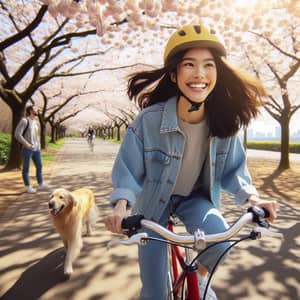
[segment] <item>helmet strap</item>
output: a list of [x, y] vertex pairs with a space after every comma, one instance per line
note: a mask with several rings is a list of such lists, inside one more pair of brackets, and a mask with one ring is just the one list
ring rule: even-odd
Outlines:
[[180, 89], [177, 83], [177, 71], [175, 74], [175, 78], [174, 78], [177, 88], [179, 92], [179, 97], [182, 96], [191, 104], [191, 106], [188, 110], [188, 112], [198, 111], [202, 105], [203, 104], [208, 100], [208, 96], [204, 101], [200, 102], [196, 102], [192, 100], [183, 93]]
[[208, 98], [207, 97], [204, 101], [200, 102], [196, 102], [187, 97], [178, 87], [179, 92], [179, 96], [183, 96], [191, 105], [191, 106], [188, 110], [188, 112], [198, 111], [202, 105], [203, 104], [207, 101]]
[[188, 112], [198, 111], [203, 104], [205, 103], [212, 97], [214, 90], [210, 93], [204, 101], [200, 102], [196, 102], [192, 100], [183, 93], [180, 89], [177, 83], [177, 72], [175, 72], [175, 77], [173, 83], [175, 83], [177, 88], [179, 92], [178, 100], [180, 96], [183, 96], [191, 105], [191, 106], [188, 110]]

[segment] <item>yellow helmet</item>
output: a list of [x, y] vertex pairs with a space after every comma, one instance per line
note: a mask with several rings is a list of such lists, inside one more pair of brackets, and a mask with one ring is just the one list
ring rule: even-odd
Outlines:
[[164, 61], [165, 63], [172, 57], [180, 51], [185, 50], [196, 47], [203, 47], [212, 48], [216, 50], [222, 56], [226, 56], [226, 51], [224, 46], [217, 36], [213, 32], [208, 30], [205, 26], [198, 24], [194, 25], [189, 25], [185, 26], [173, 33], [169, 39], [165, 49], [164, 56]]

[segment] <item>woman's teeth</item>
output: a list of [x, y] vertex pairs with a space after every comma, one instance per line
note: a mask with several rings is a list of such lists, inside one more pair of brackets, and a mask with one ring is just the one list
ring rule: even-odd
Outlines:
[[200, 83], [202, 84], [190, 84], [188, 85], [192, 88], [199, 88], [204, 89], [209, 85], [205, 83]]

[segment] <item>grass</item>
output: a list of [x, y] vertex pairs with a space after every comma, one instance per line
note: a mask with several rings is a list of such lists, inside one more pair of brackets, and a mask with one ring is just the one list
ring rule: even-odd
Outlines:
[[[263, 141], [249, 141], [251, 142], [247, 142], [247, 148], [250, 149], [265, 150], [272, 151], [276, 151], [280, 152], [281, 150], [281, 143], [279, 142], [269, 141], [271, 142]], [[300, 143], [292, 142], [291, 141], [289, 152], [292, 153], [300, 153]]]
[[50, 143], [50, 138], [47, 138], [46, 147], [46, 149], [42, 151], [42, 159], [44, 164], [47, 165], [51, 164], [54, 160], [55, 160], [57, 151], [62, 148], [65, 142], [65, 139], [61, 139], [59, 140], [55, 143]]
[[[1, 181], [0, 190], [0, 215], [6, 211], [10, 204], [14, 202], [16, 198], [24, 192], [24, 186], [20, 169], [16, 169], [10, 171], [0, 172], [0, 183]], [[55, 144], [50, 142], [50, 138], [46, 138], [46, 149], [42, 151], [43, 171], [43, 175], [47, 178], [51, 171], [51, 166], [54, 162], [59, 149], [64, 145], [65, 141], [64, 139], [58, 140]], [[3, 151], [8, 155], [10, 147], [10, 140], [11, 136], [7, 134], [0, 134], [0, 146]], [[33, 178], [35, 177], [35, 168], [31, 161], [30, 170], [30, 177]], [[6, 162], [4, 160], [3, 164]]]
[[5, 163], [8, 159], [10, 148], [11, 140], [11, 136], [10, 134], [6, 134], [0, 133], [0, 165]]
[[117, 140], [117, 138], [109, 138], [108, 140], [115, 143], [121, 144], [122, 140]]
[[47, 138], [47, 148], [51, 149], [58, 150], [64, 145], [65, 141], [65, 139], [61, 139], [59, 140], [55, 143], [50, 143], [50, 138]]
[[[47, 165], [51, 164], [55, 159], [57, 151], [64, 145], [65, 141], [64, 139], [60, 139], [55, 143], [51, 143], [50, 141], [50, 137], [46, 137], [46, 149], [42, 151], [42, 158], [43, 162]], [[11, 135], [9, 134], [0, 133], [0, 165], [2, 165], [6, 163], [8, 159], [11, 143]]]

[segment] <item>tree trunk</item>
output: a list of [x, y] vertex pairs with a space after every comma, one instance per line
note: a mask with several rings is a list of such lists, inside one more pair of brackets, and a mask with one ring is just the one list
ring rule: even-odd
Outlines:
[[55, 139], [54, 143], [58, 140], [59, 136], [59, 128], [56, 124], [55, 129]]
[[21, 168], [22, 162], [21, 152], [21, 148], [20, 144], [14, 137], [14, 133], [17, 125], [23, 116], [24, 109], [23, 105], [19, 107], [15, 107], [13, 111], [12, 118], [12, 131], [11, 135], [12, 137], [11, 142], [11, 146], [8, 161], [4, 169], [6, 171], [13, 170], [11, 169]]
[[114, 139], [114, 131], [113, 127], [110, 128], [111, 134], [111, 139]]
[[41, 149], [46, 149], [46, 124], [44, 122], [40, 122], [40, 127], [41, 131], [40, 135], [41, 143]]
[[281, 155], [280, 162], [278, 168], [280, 170], [285, 170], [290, 168], [289, 151], [289, 119], [287, 118], [283, 118], [283, 120], [281, 123]]
[[117, 126], [117, 141], [120, 141], [121, 137], [120, 136], [121, 126]]
[[51, 141], [49, 142], [54, 143], [55, 143], [55, 125], [52, 125], [51, 123]]

